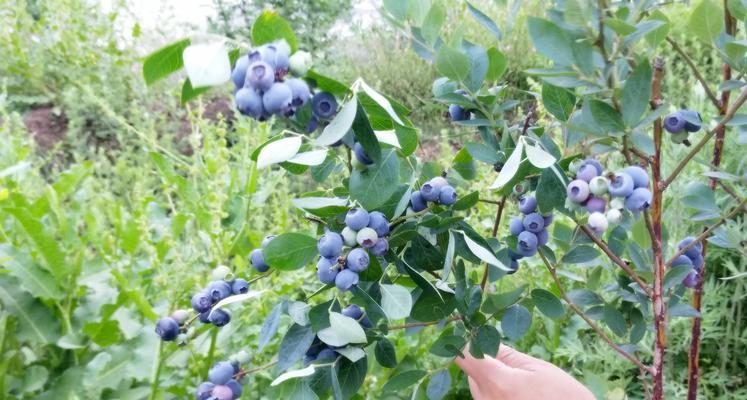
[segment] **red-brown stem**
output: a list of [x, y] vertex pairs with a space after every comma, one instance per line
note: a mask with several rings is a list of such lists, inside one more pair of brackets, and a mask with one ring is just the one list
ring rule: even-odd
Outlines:
[[[691, 339], [688, 357], [688, 400], [696, 400], [697, 398], [699, 375], [699, 362], [701, 334], [701, 318], [697, 315], [693, 320], [691, 331]], [[713, 156], [711, 164], [714, 170], [718, 168], [720, 164], [724, 141], [725, 131], [725, 127], [722, 123], [718, 128], [715, 137]], [[703, 288], [707, 264], [704, 262], [696, 286], [693, 296], [692, 302], [693, 308], [699, 312], [701, 311]], [[725, 29], [727, 33], [734, 35], [736, 31], [736, 22], [731, 16], [725, 0], [724, 1], [724, 9]], [[722, 117], [726, 115], [729, 109], [729, 103], [730, 91], [723, 91], [721, 94], [721, 101], [719, 113]], [[731, 66], [725, 61], [722, 68], [723, 81], [728, 81], [731, 77]], [[702, 248], [702, 255], [704, 261], [706, 258], [708, 243], [704, 240]], [[711, 190], [715, 190], [718, 182], [716, 178], [711, 178], [710, 183]], [[741, 204], [737, 209], [741, 209]]]
[[[654, 262], [654, 276], [653, 295], [652, 299], [654, 318], [655, 335], [653, 361], [653, 400], [663, 400], [664, 363], [666, 344], [666, 314], [665, 303], [663, 299], [663, 283], [665, 268], [661, 246], [661, 239], [662, 229], [661, 225], [662, 211], [662, 191], [658, 185], [653, 185], [653, 203], [651, 208], [652, 230], [654, 234], [651, 238]], [[661, 160], [662, 126], [661, 118], [654, 120], [654, 145], [655, 149], [651, 165], [653, 181], [658, 183], [661, 179]], [[664, 66], [664, 62], [661, 57], [657, 57], [654, 62], [655, 73], [652, 83], [652, 95], [651, 104], [652, 108], [657, 108], [661, 102], [661, 85]]]
[[[492, 230], [492, 237], [496, 237], [500, 224], [502, 217], [502, 215], [507, 197], [503, 196], [498, 204], [498, 207], [494, 223]], [[486, 263], [480, 285], [480, 288], [484, 291], [488, 278], [490, 265]]]

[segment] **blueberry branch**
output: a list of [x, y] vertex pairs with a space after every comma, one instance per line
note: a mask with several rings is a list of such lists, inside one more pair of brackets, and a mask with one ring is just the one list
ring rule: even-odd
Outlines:
[[[503, 196], [499, 202], [494, 224], [492, 230], [492, 237], [496, 238], [501, 219], [507, 197]], [[488, 278], [490, 265], [486, 262], [483, 274], [480, 285], [480, 289], [484, 291]]]
[[721, 103], [718, 99], [713, 91], [712, 91], [705, 78], [698, 68], [694, 61], [671, 37], [667, 36], [666, 40], [671, 46], [685, 61], [691, 69], [694, 74], [696, 78], [700, 83], [709, 99], [714, 105], [717, 109], [721, 107]]
[[[436, 321], [418, 322], [410, 323], [399, 325], [391, 326], [387, 328], [388, 331], [406, 329], [416, 327], [428, 326], [437, 324], [441, 322], [441, 319]], [[446, 323], [455, 322], [453, 321], [461, 320], [463, 316], [457, 315], [446, 319]]]
[[270, 368], [278, 363], [278, 360], [274, 360], [267, 364], [261, 366], [246, 370], [241, 370], [237, 373], [234, 375], [234, 379], [240, 379], [247, 375], [262, 371]]
[[411, 218], [416, 218], [427, 213], [431, 211], [432, 207], [433, 206], [429, 206], [422, 210], [408, 215], [404, 215], [397, 218], [391, 221], [390, 225], [390, 229], [394, 228], [398, 225]]

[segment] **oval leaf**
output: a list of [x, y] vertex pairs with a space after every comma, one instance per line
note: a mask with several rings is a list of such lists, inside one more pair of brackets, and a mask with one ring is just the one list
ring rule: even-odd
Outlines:
[[231, 68], [228, 53], [224, 43], [218, 42], [219, 43], [201, 44], [193, 44], [184, 49], [182, 57], [185, 69], [186, 69], [192, 87], [197, 88], [211, 86], [216, 86], [228, 82], [231, 76]]
[[278, 236], [269, 243], [262, 251], [265, 261], [270, 267], [282, 270], [293, 270], [301, 268], [313, 260], [318, 254], [316, 239], [300, 233], [286, 233]]
[[464, 232], [460, 232], [463, 236], [466, 244], [470, 251], [477, 257], [484, 262], [505, 271], [513, 271], [509, 266], [506, 266], [498, 260], [492, 252], [476, 242], [467, 236]]
[[519, 141], [516, 147], [504, 165], [495, 181], [488, 189], [499, 189], [502, 187], [512, 179], [518, 170], [521, 163], [521, 158], [523, 151], [523, 141]]
[[405, 318], [409, 316], [413, 304], [410, 292], [402, 286], [398, 285], [381, 284], [381, 291], [382, 300], [381, 304], [383, 309], [389, 320], [396, 320]]
[[337, 142], [343, 138], [351, 128], [357, 112], [357, 99], [353, 96], [342, 108], [332, 121], [324, 129], [322, 133], [314, 142], [316, 145], [323, 146], [328, 146]]
[[526, 153], [527, 157], [532, 164], [537, 167], [542, 169], [547, 168], [553, 165], [556, 161], [555, 157], [550, 154], [544, 150], [538, 145], [532, 145], [526, 144]]
[[328, 207], [345, 207], [348, 205], [348, 201], [346, 199], [338, 198], [310, 197], [304, 197], [302, 198], [292, 199], [291, 203], [298, 208], [303, 209], [318, 209]]
[[272, 381], [271, 386], [275, 386], [287, 380], [297, 378], [304, 377], [312, 375], [315, 371], [315, 365], [309, 365], [308, 367], [298, 370], [289, 371], [282, 374]]
[[257, 157], [257, 168], [261, 169], [271, 165], [289, 160], [297, 154], [302, 144], [302, 139], [295, 136], [274, 141], [264, 146], [260, 151]]
[[263, 291], [250, 291], [244, 294], [234, 295], [230, 296], [220, 301], [214, 305], [210, 312], [210, 315], [216, 310], [231, 304], [247, 300], [253, 298], [257, 297], [263, 293]]
[[366, 343], [367, 341], [365, 333], [361, 326], [355, 319], [348, 317], [336, 312], [329, 312], [330, 327], [320, 330], [317, 334], [320, 340], [325, 343], [332, 346], [344, 346], [350, 343]]
[[401, 125], [405, 125], [396, 113], [390, 103], [385, 97], [365, 83], [363, 80], [360, 80], [360, 86], [368, 96], [372, 99], [381, 107], [388, 113], [392, 120], [396, 122]]
[[286, 161], [290, 163], [311, 166], [321, 165], [325, 160], [327, 156], [327, 150], [316, 150], [307, 152], [299, 153], [293, 157]]

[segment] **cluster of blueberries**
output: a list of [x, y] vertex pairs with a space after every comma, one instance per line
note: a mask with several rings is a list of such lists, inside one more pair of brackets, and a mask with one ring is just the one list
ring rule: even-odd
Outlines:
[[[629, 166], [618, 172], [604, 177], [602, 165], [593, 158], [570, 164], [570, 171], [575, 173], [575, 179], [568, 184], [566, 206], [571, 209], [586, 209], [590, 214], [588, 220], [589, 227], [597, 233], [603, 233], [608, 228], [608, 224], [619, 224], [622, 219], [622, 209], [626, 209], [632, 212], [639, 212], [648, 208], [652, 201], [652, 194], [648, 187], [649, 183], [648, 173], [642, 168], [638, 166]], [[608, 193], [611, 198], [609, 211], [605, 213], [607, 206], [607, 201], [603, 196]]]
[[313, 132], [317, 128], [319, 119], [329, 119], [336, 114], [337, 102], [332, 94], [325, 92], [319, 92], [313, 95], [309, 86], [302, 78], [287, 77], [289, 69], [298, 76], [305, 75], [310, 63], [308, 53], [298, 52], [291, 56], [291, 49], [285, 39], [263, 45], [240, 57], [235, 64], [231, 77], [235, 87], [235, 102], [240, 113], [263, 122], [273, 115], [284, 117], [292, 117], [298, 109], [310, 101], [313, 114], [307, 125], [307, 132]]
[[663, 121], [663, 126], [666, 131], [670, 133], [674, 143], [684, 143], [687, 141], [689, 133], [696, 132], [700, 130], [702, 126], [702, 118], [698, 112], [691, 110], [683, 109], [668, 115]]
[[277, 236], [273, 235], [268, 235], [263, 238], [261, 244], [261, 248], [257, 248], [252, 250], [250, 254], [250, 263], [258, 272], [263, 273], [269, 270], [269, 265], [265, 262], [262, 250]]
[[[472, 115], [472, 111], [468, 110], [461, 106], [456, 104], [451, 104], [448, 108], [448, 112], [449, 116], [452, 121], [460, 121], [469, 120]], [[454, 92], [460, 95], [466, 95], [465, 91], [461, 89]]]
[[[362, 208], [353, 208], [347, 212], [344, 221], [346, 226], [341, 233], [328, 231], [318, 239], [317, 247], [320, 257], [317, 263], [317, 276], [320, 281], [326, 284], [334, 283], [339, 290], [347, 291], [359, 282], [359, 273], [365, 271], [370, 263], [369, 251], [373, 256], [382, 256], [390, 249], [386, 236], [390, 233], [389, 221], [383, 213], [376, 211], [370, 213]], [[345, 255], [343, 251], [345, 246], [349, 249]]]
[[[687, 265], [693, 268], [692, 269], [682, 282], [685, 287], [694, 288], [697, 284], [699, 275], [702, 271], [704, 260], [702, 256], [702, 243], [698, 243], [691, 247], [683, 254], [679, 256], [673, 261], [672, 266]], [[693, 237], [687, 237], [678, 243], [678, 251], [689, 245], [696, 239]]]
[[544, 245], [548, 242], [549, 236], [547, 228], [553, 221], [553, 214], [545, 215], [544, 216], [537, 212], [537, 201], [535, 197], [530, 195], [520, 197], [519, 201], [518, 208], [522, 215], [512, 217], [509, 224], [509, 230], [511, 234], [517, 238], [517, 246], [515, 250], [509, 250], [509, 254], [511, 259], [511, 267], [514, 272], [518, 269], [518, 260], [524, 257], [530, 257], [537, 253], [538, 247]]
[[443, 176], [437, 176], [423, 184], [419, 190], [412, 192], [410, 200], [410, 207], [413, 212], [417, 212], [425, 210], [428, 202], [438, 203], [444, 205], [451, 205], [455, 203], [457, 199], [457, 194], [455, 188], [449, 184], [448, 180]]
[[[305, 354], [303, 361], [303, 366], [305, 367], [314, 362], [330, 362], [335, 360], [339, 356], [336, 350], [340, 348], [323, 343], [318, 337], [317, 336]], [[372, 328], [373, 326], [371, 322], [360, 307], [354, 304], [351, 304], [342, 309], [341, 314], [354, 319], [358, 321], [363, 328]]]
[[239, 361], [223, 361], [215, 364], [208, 372], [208, 381], [203, 382], [196, 388], [196, 400], [232, 400], [240, 398], [242, 391], [242, 386], [239, 380], [242, 374]]

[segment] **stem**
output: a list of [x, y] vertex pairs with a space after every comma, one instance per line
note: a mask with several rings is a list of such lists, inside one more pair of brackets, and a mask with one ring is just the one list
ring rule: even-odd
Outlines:
[[[418, 322], [397, 325], [388, 327], [388, 331], [406, 329], [415, 327], [428, 326], [437, 324], [441, 322], [441, 320], [436, 321]], [[446, 320], [446, 323], [454, 322], [463, 318], [460, 316], [453, 316]]]
[[[492, 230], [492, 237], [496, 238], [498, 230], [500, 225], [501, 219], [507, 197], [503, 196], [500, 201], [495, 220]], [[489, 272], [490, 265], [486, 263], [480, 285], [481, 290], [485, 291], [484, 290], [487, 283]]]
[[325, 221], [320, 218], [314, 216], [308, 215], [304, 218], [310, 221], [318, 224], [322, 226], [326, 226], [327, 224]]
[[713, 104], [716, 107], [720, 109], [722, 103], [718, 99], [715, 94], [711, 89], [702, 73], [700, 71], [692, 58], [670, 37], [666, 37], [666, 40], [672, 47], [685, 61], [691, 69], [696, 78], [700, 83], [706, 93], [707, 96]]
[[161, 370], [163, 347], [163, 341], [158, 340], [157, 348], [156, 357], [154, 361], [151, 376], [151, 393], [149, 397], [150, 400], [154, 400], [157, 398], [157, 394], [159, 383]]
[[247, 375], [262, 371], [267, 369], [277, 364], [279, 360], [274, 360], [267, 364], [247, 370], [241, 370], [236, 374], [234, 376], [235, 379], [240, 379]]
[[411, 218], [416, 218], [427, 213], [431, 211], [431, 206], [428, 207], [420, 211], [408, 215], [404, 215], [391, 221], [390, 225], [390, 229], [392, 229], [401, 223]]
[[207, 365], [209, 366], [213, 366], [214, 354], [216, 346], [218, 330], [214, 329], [211, 333], [211, 340], [208, 353], [207, 360]]
[[571, 300], [568, 296], [558, 276], [557, 277], [556, 267], [552, 265], [541, 250], [537, 251], [550, 273], [563, 299], [574, 312], [579, 316], [612, 348], [625, 358], [634, 363], [644, 374], [651, 373], [651, 369], [640, 361], [637, 357], [627, 352], [610, 338], [601, 327], [600, 327], [575, 304]]

